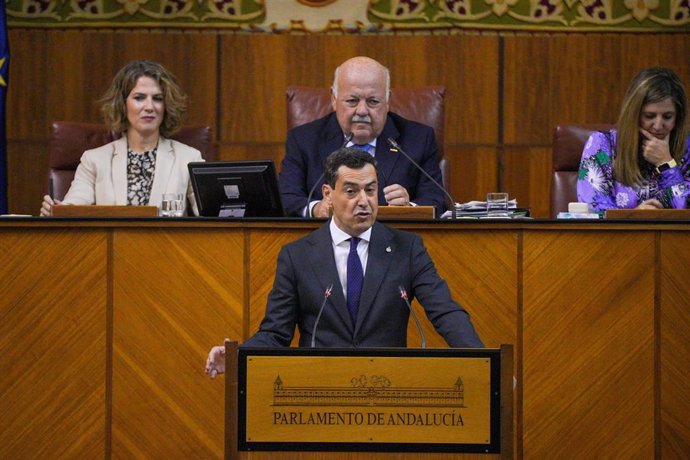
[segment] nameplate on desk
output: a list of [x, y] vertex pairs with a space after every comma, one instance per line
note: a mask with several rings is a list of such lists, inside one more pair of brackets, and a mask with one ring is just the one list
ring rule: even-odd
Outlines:
[[690, 220], [690, 209], [610, 209], [605, 211], [605, 219], [629, 219], [652, 220]]
[[435, 219], [435, 206], [379, 206], [377, 218], [381, 220], [392, 219]]
[[55, 217], [154, 217], [158, 216], [158, 208], [155, 206], [128, 206], [106, 205], [54, 205], [52, 215]]

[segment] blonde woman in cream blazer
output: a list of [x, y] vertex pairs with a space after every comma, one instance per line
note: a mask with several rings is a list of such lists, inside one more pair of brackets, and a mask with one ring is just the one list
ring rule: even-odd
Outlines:
[[[69, 190], [62, 201], [62, 204], [87, 205], [93, 204], [114, 205], [127, 205], [127, 137], [123, 137], [103, 146], [84, 152]], [[189, 176], [187, 164], [191, 162], [203, 161], [200, 151], [177, 141], [160, 137], [157, 150], [155, 171], [148, 205], [159, 206], [164, 193], [180, 193], [186, 195], [193, 214], [199, 215]]]
[[51, 216], [55, 204], [89, 205], [160, 205], [163, 193], [179, 193], [187, 196], [189, 206], [194, 215], [199, 215], [189, 176], [188, 163], [202, 160], [200, 151], [169, 138], [177, 129], [186, 110], [186, 96], [173, 75], [159, 63], [146, 60], [130, 62], [118, 71], [107, 91], [101, 99], [101, 109], [106, 123], [112, 131], [122, 133], [121, 138], [103, 146], [84, 152], [70, 188], [62, 201], [55, 200], [49, 195], [45, 196], [39, 213], [43, 216]]

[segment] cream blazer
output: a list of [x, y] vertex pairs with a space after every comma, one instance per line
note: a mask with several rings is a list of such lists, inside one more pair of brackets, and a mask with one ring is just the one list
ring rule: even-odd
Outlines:
[[[126, 136], [95, 149], [85, 151], [82, 156], [70, 188], [64, 198], [62, 203], [78, 205], [127, 205], [127, 145]], [[187, 167], [188, 163], [203, 160], [199, 151], [182, 143], [160, 137], [156, 158], [155, 171], [148, 205], [160, 206], [163, 193], [181, 193], [186, 195], [194, 215], [198, 215], [198, 210]]]

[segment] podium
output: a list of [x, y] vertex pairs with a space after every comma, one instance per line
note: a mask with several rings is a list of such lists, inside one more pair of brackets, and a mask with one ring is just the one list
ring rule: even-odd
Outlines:
[[499, 458], [513, 458], [513, 350], [511, 345], [502, 345], [500, 349], [408, 349], [386, 348], [369, 349], [303, 348], [238, 348], [237, 342], [226, 342], [226, 424], [225, 459], [240, 459], [243, 452], [283, 453], [328, 452], [329, 458], [358, 458], [357, 452], [371, 459], [371, 452], [408, 453], [405, 458], [418, 456], [428, 458], [428, 453], [480, 453]]

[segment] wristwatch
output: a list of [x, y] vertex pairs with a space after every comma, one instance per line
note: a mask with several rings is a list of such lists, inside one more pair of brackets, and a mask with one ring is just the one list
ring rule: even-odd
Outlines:
[[655, 168], [657, 173], [661, 174], [662, 172], [667, 170], [673, 167], [676, 167], [677, 165], [676, 161], [673, 159], [668, 162], [659, 165]]

